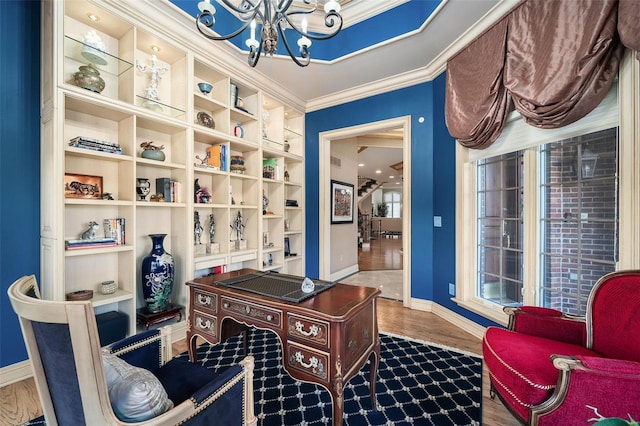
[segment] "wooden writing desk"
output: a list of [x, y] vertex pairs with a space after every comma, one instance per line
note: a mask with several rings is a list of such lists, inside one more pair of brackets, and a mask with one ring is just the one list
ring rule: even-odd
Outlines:
[[187, 338], [190, 361], [195, 361], [198, 336], [214, 345], [240, 331], [239, 324], [274, 331], [280, 339], [284, 353], [283, 366], [291, 376], [298, 380], [316, 383], [326, 388], [331, 393], [333, 409], [333, 425], [341, 425], [343, 412], [343, 386], [360, 370], [367, 360], [371, 359], [370, 380], [370, 394], [372, 406], [375, 410], [375, 386], [380, 353], [380, 343], [378, 333], [376, 299], [380, 291], [375, 288], [338, 284], [310, 298], [298, 303], [289, 302], [244, 291], [216, 285], [214, 282], [257, 271], [248, 269], [195, 279], [187, 283], [190, 289]]

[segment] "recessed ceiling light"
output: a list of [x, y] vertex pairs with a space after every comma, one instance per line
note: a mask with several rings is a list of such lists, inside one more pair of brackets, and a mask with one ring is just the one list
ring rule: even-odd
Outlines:
[[364, 167], [365, 164], [363, 163], [359, 163], [358, 166], [360, 167]]
[[96, 21], [100, 20], [100, 17], [97, 15], [92, 13], [88, 13], [87, 16], [90, 20], [95, 22]]
[[151, 45], [150, 47], [153, 52], [159, 52], [161, 50], [160, 47], [159, 47], [155, 45]]
[[381, 174], [381, 170], [376, 170], [375, 173], [377, 174]]
[[390, 175], [389, 178], [392, 179], [395, 177], [392, 175]]

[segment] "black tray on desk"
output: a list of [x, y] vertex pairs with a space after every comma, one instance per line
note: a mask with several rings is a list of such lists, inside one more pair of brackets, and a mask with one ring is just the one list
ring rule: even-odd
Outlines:
[[306, 293], [301, 290], [301, 287], [304, 277], [277, 273], [271, 271], [245, 274], [237, 277], [216, 281], [215, 284], [227, 287], [251, 292], [265, 296], [272, 297], [291, 302], [300, 302], [334, 286], [336, 283], [320, 280], [312, 279], [315, 287], [312, 292]]

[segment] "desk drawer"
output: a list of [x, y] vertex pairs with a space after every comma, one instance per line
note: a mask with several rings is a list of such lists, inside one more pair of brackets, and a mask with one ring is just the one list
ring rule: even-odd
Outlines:
[[193, 321], [191, 325], [192, 331], [194, 333], [203, 333], [213, 337], [213, 338], [218, 339], [217, 332], [217, 318], [211, 315], [195, 310], [193, 310]]
[[233, 317], [243, 320], [247, 320], [249, 324], [263, 323], [282, 330], [282, 311], [227, 297], [221, 296], [221, 314], [228, 313]]
[[329, 324], [326, 322], [311, 318], [305, 317], [295, 314], [287, 313], [287, 334], [289, 338], [292, 338], [298, 341], [310, 343], [321, 346], [327, 349], [329, 348]]
[[196, 309], [203, 310], [210, 313], [215, 314], [217, 309], [217, 295], [215, 294], [204, 291], [198, 288], [194, 288], [192, 294], [193, 297], [192, 302], [194, 308]]
[[329, 381], [330, 373], [330, 354], [314, 350], [310, 348], [298, 345], [292, 342], [286, 342], [285, 358], [288, 368], [296, 370], [315, 377], [327, 382]]

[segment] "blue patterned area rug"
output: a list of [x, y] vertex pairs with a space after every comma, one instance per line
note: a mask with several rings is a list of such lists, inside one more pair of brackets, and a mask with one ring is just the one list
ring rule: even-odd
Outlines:
[[[376, 387], [377, 411], [372, 409], [369, 394], [369, 362], [346, 385], [344, 391], [344, 425], [354, 425], [481, 425], [481, 407], [482, 361], [478, 355], [460, 352], [454, 349], [381, 333], [381, 356]], [[254, 330], [249, 333], [249, 350], [255, 358], [254, 383], [255, 412], [260, 426], [303, 425], [331, 425], [332, 407], [329, 391], [320, 386], [292, 379], [284, 369], [282, 349], [277, 336], [270, 331]], [[215, 346], [203, 345], [198, 348], [198, 361], [209, 368], [220, 370], [236, 363], [244, 356], [241, 339], [237, 336]], [[29, 426], [44, 425], [42, 418], [31, 422]]]

